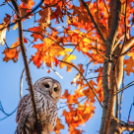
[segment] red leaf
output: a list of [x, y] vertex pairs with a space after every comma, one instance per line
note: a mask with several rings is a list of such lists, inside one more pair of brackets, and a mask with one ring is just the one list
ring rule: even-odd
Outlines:
[[25, 37], [24, 39], [24, 43], [28, 43], [27, 39]]

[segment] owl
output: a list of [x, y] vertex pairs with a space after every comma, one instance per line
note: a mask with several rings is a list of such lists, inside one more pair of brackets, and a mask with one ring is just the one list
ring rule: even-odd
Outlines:
[[[42, 127], [42, 134], [50, 134], [53, 130], [56, 124], [57, 116], [57, 105], [56, 105], [61, 95], [61, 87], [59, 82], [49, 77], [44, 77], [38, 80], [37, 80], [33, 86], [35, 94], [35, 96], [37, 107], [37, 111], [40, 117], [40, 119]], [[37, 134], [37, 131], [35, 125], [36, 123], [33, 108], [30, 94], [27, 94], [20, 100], [17, 112], [16, 121], [18, 125], [17, 126], [16, 134]]]

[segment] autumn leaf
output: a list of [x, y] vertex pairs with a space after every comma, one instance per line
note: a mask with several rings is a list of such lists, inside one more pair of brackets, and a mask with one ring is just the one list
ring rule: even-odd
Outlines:
[[[5, 27], [11, 23], [11, 16], [8, 14], [7, 13], [5, 18], [4, 16], [3, 23], [3, 24]], [[9, 32], [10, 27], [6, 28], [8, 29]]]
[[70, 133], [74, 133], [75, 132], [75, 128], [79, 126], [80, 124], [84, 124], [87, 120], [93, 116], [95, 107], [94, 108], [92, 103], [89, 103], [89, 105], [83, 105], [85, 104], [81, 105], [83, 104], [78, 104], [78, 108], [75, 109], [69, 106], [70, 112], [67, 112], [65, 109], [63, 112], [63, 116], [65, 116], [65, 119], [69, 127]]
[[34, 64], [39, 68], [41, 66], [41, 62], [45, 62], [43, 63], [45, 64], [49, 67], [51, 67], [53, 62], [55, 63], [55, 65], [56, 67], [59, 63], [58, 58], [57, 60], [56, 55], [57, 57], [61, 55], [60, 52], [63, 51], [64, 51], [62, 47], [61, 47], [53, 41], [50, 39], [46, 38], [46, 40], [45, 38], [42, 44], [33, 45], [35, 46], [32, 46], [38, 50], [35, 56], [32, 56], [31, 60], [33, 60]]
[[68, 98], [70, 95], [68, 92], [67, 88], [61, 98], [64, 99]]
[[59, 134], [60, 133], [60, 129], [64, 129], [64, 125], [60, 123], [62, 122], [59, 120], [61, 119], [57, 118], [57, 122], [55, 127], [54, 130], [56, 134]]
[[[28, 0], [23, 0], [19, 7], [21, 12], [22, 17], [23, 16], [27, 14], [27, 13], [31, 11], [30, 8], [31, 10], [34, 5], [35, 4], [33, 0], [30, 0], [26, 1]], [[24, 22], [24, 19], [23, 20]]]
[[12, 44], [11, 48], [6, 48], [3, 53], [4, 55], [5, 53], [5, 57], [3, 58], [3, 62], [4, 61], [8, 62], [9, 60], [13, 60], [13, 62], [17, 62], [20, 50], [17, 49], [17, 46], [19, 46], [19, 41], [17, 41], [13, 44]]
[[131, 72], [134, 73], [134, 59], [133, 61], [132, 57], [131, 57], [125, 61], [126, 68], [125, 66], [124, 71], [128, 72], [127, 73], [127, 75], [130, 75]]
[[27, 39], [25, 37], [24, 39], [24, 43], [28, 43]]
[[43, 34], [44, 30], [42, 27], [43, 26], [37, 26], [39, 27], [29, 28], [28, 31], [32, 31], [33, 33], [31, 35], [34, 39], [34, 41], [37, 41], [37, 39], [40, 39], [42, 42], [44, 38]]
[[[41, 6], [43, 10], [40, 11], [39, 13], [41, 17], [41, 19], [39, 21], [43, 23], [50, 24], [50, 18], [51, 12], [50, 7], [46, 8], [42, 6]], [[45, 9], [43, 9], [43, 8], [44, 8]]]

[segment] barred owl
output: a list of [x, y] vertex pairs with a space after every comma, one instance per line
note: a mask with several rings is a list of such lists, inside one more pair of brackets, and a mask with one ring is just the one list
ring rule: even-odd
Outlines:
[[[52, 132], [56, 124], [57, 116], [57, 107], [56, 103], [57, 103], [61, 95], [61, 87], [59, 82], [49, 77], [43, 77], [35, 82], [34, 86], [35, 96], [37, 107], [37, 111], [40, 117], [41, 122], [43, 131], [42, 134], [48, 134]], [[18, 124], [16, 132], [18, 133], [16, 134], [37, 134], [37, 131], [35, 127], [35, 118], [30, 94], [27, 94], [20, 100], [17, 113], [16, 120], [17, 124]]]

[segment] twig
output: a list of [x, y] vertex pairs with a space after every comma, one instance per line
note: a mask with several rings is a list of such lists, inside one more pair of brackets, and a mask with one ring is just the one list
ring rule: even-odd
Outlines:
[[100, 56], [109, 61], [111, 60], [109, 59], [103, 55], [98, 51], [97, 44], [97, 39], [96, 42], [96, 51]]
[[[31, 96], [32, 103], [34, 111], [36, 123], [37, 123], [36, 125], [37, 129], [37, 133], [40, 134], [41, 134], [42, 130], [41, 121], [40, 123], [40, 118], [37, 112], [37, 105], [36, 103], [34, 90], [32, 85], [32, 81], [30, 73], [29, 65], [28, 64], [26, 52], [25, 49], [26, 51], [24, 44], [23, 36], [23, 32], [22, 23], [20, 17], [17, 15], [17, 18], [20, 19], [19, 21], [18, 19], [18, 23], [19, 37], [20, 45], [22, 53], [24, 63], [26, 72], [27, 80], [29, 88], [29, 89]], [[11, 0], [12, 3], [16, 11], [20, 14], [20, 11], [16, 2], [16, 0]], [[43, 1], [39, 2], [41, 3], [40, 6], [42, 3]]]
[[[102, 77], [106, 77], [107, 75], [105, 76], [99, 76], [95, 77], [87, 78], [88, 79], [86, 80], [91, 79]], [[108, 75], [109, 76], [110, 78], [110, 75]]]
[[114, 51], [119, 44], [121, 40], [125, 37], [124, 33], [118, 40], [114, 46], [113, 45], [113, 50], [111, 51], [115, 52]]
[[14, 109], [16, 110], [13, 110], [10, 114], [6, 113], [2, 105], [1, 100], [0, 103], [0, 111], [2, 111], [6, 116], [0, 119], [0, 121], [1, 121], [7, 118], [13, 114], [14, 114], [18, 107], [18, 106]]
[[81, 39], [77, 45], [69, 55], [70, 56], [66, 57], [66, 59], [63, 60], [65, 61], [72, 55], [76, 48], [77, 47], [78, 47], [81, 42], [86, 36], [89, 32], [90, 32], [95, 28], [93, 28], [87, 32]]
[[19, 17], [21, 17], [17, 11], [15, 11], [15, 9], [11, 6], [7, 0], [5, 0], [6, 2], [12, 9]]
[[38, 13], [38, 12], [43, 10], [44, 9], [49, 7], [53, 7], [57, 5], [61, 0], [58, 1], [58, 2], [52, 5], [48, 5], [42, 9], [34, 13], [34, 14]]
[[83, 80], [85, 80], [86, 81], [88, 85], [91, 89], [98, 101], [101, 107], [103, 108], [103, 106], [98, 97], [95, 91], [91, 85], [84, 76], [78, 68], [74, 65], [65, 61], [62, 61], [60, 60], [58, 61], [69, 65], [73, 67], [80, 73], [83, 78]]
[[127, 54], [134, 46], [131, 46], [128, 50], [120, 55], [121, 56], [123, 56]]
[[51, 70], [53, 70], [55, 74], [61, 78], [62, 80], [63, 78], [53, 67], [53, 66], [52, 64]]
[[13, 49], [18, 47], [19, 46], [21, 45], [16, 46], [12, 48], [9, 47], [6, 42], [5, 39], [3, 39], [7, 48], [9, 49]]
[[[119, 96], [120, 95], [116, 94], [116, 108], [115, 117], [118, 118], [119, 108]], [[117, 83], [117, 78], [115, 76], [115, 84], [116, 88], [115, 86], [117, 92], [118, 88]]]
[[30, 15], [41, 6], [44, 0], [40, 0], [42, 1], [34, 8], [33, 8], [31, 12], [29, 12], [25, 15], [19, 18], [13, 23], [8, 24], [7, 26], [0, 29], [0, 31], [4, 29], [5, 28], [7, 28], [16, 24], [17, 23], [19, 23], [17, 22], [25, 18], [26, 18]]
[[115, 95], [119, 93], [128, 88], [134, 85], [134, 84], [132, 84], [128, 86], [121, 89], [114, 94]]
[[25, 70], [24, 68], [21, 75], [20, 84], [20, 98], [22, 98], [23, 94], [23, 77]]
[[108, 8], [105, 0], [103, 0], [103, 2], [107, 11], [108, 15], [109, 13]]
[[82, 0], [81, 1], [83, 5], [84, 5], [87, 10], [90, 17], [92, 21], [95, 26], [95, 27], [97, 30], [100, 36], [104, 43], [105, 43], [106, 40], [104, 38], [102, 34], [100, 29], [99, 28], [92, 15], [89, 9], [87, 4]]
[[44, 37], [44, 35], [40, 34], [42, 33], [31, 31], [23, 29], [23, 32], [28, 32], [37, 34], [41, 36], [42, 36], [43, 39]]
[[134, 99], [132, 104], [131, 104], [128, 116], [128, 119], [127, 124], [129, 124], [130, 114], [131, 114], [132, 106], [134, 106]]
[[[122, 90], [120, 100], [119, 113], [119, 120], [121, 120], [121, 114], [122, 104], [123, 96], [123, 92]], [[124, 88], [124, 64], [123, 66], [123, 75], [122, 84], [122, 88]]]

